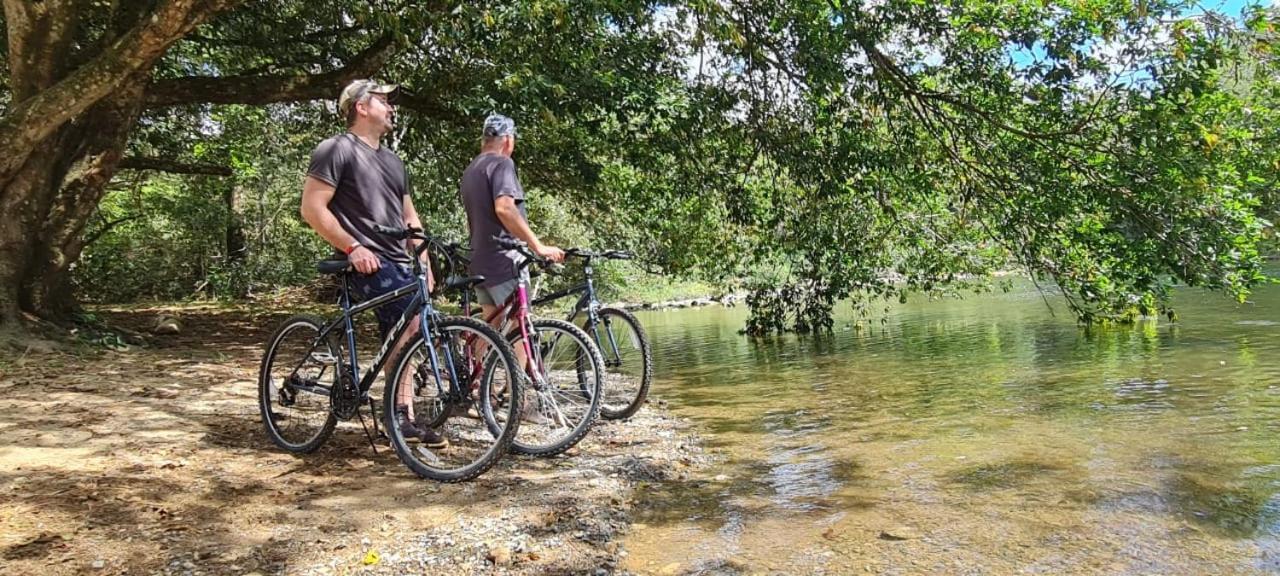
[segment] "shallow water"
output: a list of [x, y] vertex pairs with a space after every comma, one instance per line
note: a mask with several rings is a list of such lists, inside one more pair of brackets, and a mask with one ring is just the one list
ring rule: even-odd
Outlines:
[[1127, 327], [1081, 328], [1059, 300], [1026, 286], [1007, 293], [934, 301], [919, 296], [891, 308], [884, 321], [857, 326], [850, 312], [838, 317], [833, 336], [750, 339], [738, 334], [747, 310], [721, 307], [641, 313], [656, 350], [655, 395], [669, 400], [676, 413], [691, 419], [724, 460], [699, 478], [650, 485], [638, 528], [625, 542], [630, 570], [717, 573], [755, 572], [908, 573], [1097, 573], [1280, 572], [1280, 289], [1266, 287], [1244, 305], [1207, 292], [1188, 290], [1176, 294], [1180, 323], [1150, 321]]

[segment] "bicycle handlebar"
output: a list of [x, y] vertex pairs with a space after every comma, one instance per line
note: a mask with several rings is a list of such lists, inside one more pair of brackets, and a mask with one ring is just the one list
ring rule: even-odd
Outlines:
[[411, 227], [397, 228], [375, 224], [373, 227], [374, 231], [385, 236], [398, 240], [402, 240], [414, 237], [422, 239], [427, 239], [423, 230]]
[[423, 241], [413, 251], [415, 257], [419, 257], [429, 246], [434, 245], [451, 258], [456, 258], [464, 261], [468, 259], [458, 253], [462, 250], [462, 245], [455, 241], [448, 241], [430, 235], [420, 228], [411, 227], [397, 228], [375, 224], [373, 228], [375, 232], [399, 240], [414, 239]]
[[526, 266], [530, 263], [537, 264], [540, 268], [553, 273], [557, 273], [563, 270], [563, 265], [552, 262], [538, 255], [531, 250], [526, 242], [516, 239], [493, 236], [492, 238], [499, 248], [516, 251], [528, 259], [521, 266]]
[[634, 258], [634, 254], [628, 251], [620, 250], [616, 250], [594, 251], [582, 248], [572, 248], [564, 250], [566, 255], [585, 259], [602, 258], [608, 259], [629, 260]]

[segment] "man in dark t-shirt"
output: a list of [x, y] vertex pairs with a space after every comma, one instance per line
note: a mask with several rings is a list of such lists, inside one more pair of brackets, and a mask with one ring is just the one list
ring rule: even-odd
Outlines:
[[514, 149], [516, 134], [514, 122], [510, 118], [494, 114], [485, 119], [481, 152], [464, 171], [460, 186], [460, 193], [467, 215], [472, 253], [469, 273], [484, 276], [486, 281], [476, 289], [477, 298], [487, 317], [505, 302], [522, 280], [516, 276], [513, 264], [520, 256], [513, 251], [502, 250], [494, 240], [495, 236], [522, 240], [539, 256], [557, 262], [563, 260], [565, 254], [559, 247], [544, 245], [529, 227], [525, 202], [525, 192], [519, 181], [511, 154]]
[[[379, 225], [393, 228], [422, 227], [410, 195], [410, 183], [403, 163], [396, 154], [381, 144], [381, 139], [394, 125], [394, 100], [399, 88], [369, 80], [356, 80], [344, 88], [339, 99], [339, 109], [347, 121], [348, 132], [322, 141], [313, 152], [303, 190], [301, 213], [308, 224], [336, 249], [344, 253], [357, 273], [351, 275], [351, 286], [358, 297], [366, 300], [416, 282], [410, 268], [411, 260], [405, 245], [374, 230]], [[401, 386], [396, 409], [400, 429], [406, 438], [418, 438], [430, 448], [443, 448], [449, 443], [440, 434], [415, 422], [412, 404], [413, 386]], [[402, 298], [375, 309], [384, 338], [409, 305], [409, 298]], [[408, 332], [392, 348], [390, 357], [395, 357], [403, 345], [417, 333], [419, 323], [416, 317], [409, 322]], [[429, 263], [424, 262], [428, 286], [432, 285]]]

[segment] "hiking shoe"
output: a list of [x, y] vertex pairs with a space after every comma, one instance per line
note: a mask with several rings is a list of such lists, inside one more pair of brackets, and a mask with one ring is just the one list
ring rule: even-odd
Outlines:
[[531, 395], [521, 408], [520, 421], [540, 426], [557, 424], [547, 417], [540, 409], [542, 402], [537, 396]]
[[445, 448], [449, 445], [448, 440], [431, 428], [420, 426], [408, 417], [408, 411], [406, 407], [398, 407], [396, 411], [398, 421], [398, 425], [403, 435], [407, 439], [417, 439], [428, 448], [433, 449]]

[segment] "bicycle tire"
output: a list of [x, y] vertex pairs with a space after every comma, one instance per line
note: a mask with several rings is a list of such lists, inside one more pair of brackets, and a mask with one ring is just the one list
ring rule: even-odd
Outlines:
[[627, 341], [614, 341], [620, 348], [629, 342], [640, 354], [641, 367], [637, 385], [633, 385], [628, 381], [638, 379], [636, 374], [615, 369], [614, 362], [623, 362], [620, 354], [615, 358], [607, 335], [602, 337], [595, 330], [590, 334], [600, 350], [605, 366], [605, 382], [601, 404], [601, 417], [607, 420], [621, 420], [633, 416], [645, 402], [650, 388], [653, 374], [653, 362], [651, 348], [647, 335], [639, 321], [633, 314], [623, 309], [607, 307], [599, 310], [600, 324], [597, 328], [612, 329], [613, 323], [620, 320], [630, 333]]
[[[508, 451], [519, 426], [520, 390], [514, 353], [504, 339], [491, 327], [473, 318], [458, 316], [447, 316], [435, 321], [433, 339], [438, 335], [466, 331], [485, 340], [489, 347], [485, 364], [487, 369], [495, 371], [500, 360], [505, 367], [505, 377], [513, 392], [511, 400], [505, 404], [507, 425], [494, 432], [483, 417], [476, 419], [478, 430], [463, 430], [463, 424], [469, 422], [470, 418], [451, 423], [459, 405], [445, 405], [446, 414], [442, 434], [450, 440], [450, 447], [438, 450], [428, 449], [419, 444], [415, 449], [403, 435], [396, 410], [396, 402], [400, 386], [412, 382], [419, 371], [410, 367], [414, 358], [428, 350], [427, 342], [421, 334], [416, 335], [401, 351], [392, 366], [391, 378], [385, 382], [383, 398], [386, 431], [400, 460], [418, 476], [446, 483], [461, 482], [475, 478], [489, 469]], [[476, 402], [478, 413], [493, 414], [493, 406], [487, 406], [493, 377], [481, 379]], [[427, 460], [443, 463], [442, 454], [460, 455], [463, 449], [476, 456], [463, 456], [464, 464], [457, 466], [435, 465]], [[438, 358], [442, 373], [446, 370], [446, 359]], [[445, 381], [434, 381], [438, 385], [442, 391]], [[419, 398], [421, 390], [415, 389], [413, 396]], [[427, 373], [433, 380], [435, 374]], [[448, 337], [451, 346], [453, 336]]]
[[[258, 381], [258, 397], [260, 412], [268, 436], [276, 446], [292, 453], [302, 454], [314, 452], [331, 436], [338, 420], [329, 407], [329, 398], [325, 396], [322, 403], [325, 419], [316, 429], [316, 433], [305, 436], [301, 441], [291, 441], [279, 426], [279, 420], [285, 420], [292, 424], [298, 420], [274, 409], [278, 399], [283, 407], [285, 385], [277, 383], [272, 374], [276, 359], [280, 356], [282, 345], [291, 332], [298, 330], [307, 330], [315, 335], [305, 336], [312, 343], [306, 352], [309, 356], [308, 360], [315, 359], [314, 350], [317, 344], [316, 340], [324, 324], [323, 319], [308, 315], [296, 315], [287, 319], [279, 325], [270, 337], [260, 365]], [[333, 381], [330, 386], [335, 385], [342, 370], [340, 355], [341, 348], [329, 337], [323, 344], [333, 361]], [[296, 367], [286, 379], [292, 378], [307, 360], [298, 358], [286, 360]], [[304, 393], [301, 397], [309, 399], [317, 394]], [[315, 380], [319, 380], [326, 370], [322, 369]]]
[[[582, 395], [587, 397], [587, 409], [578, 416], [569, 430], [551, 440], [540, 442], [537, 438], [538, 425], [524, 421], [511, 446], [511, 451], [518, 454], [542, 457], [551, 457], [562, 453], [571, 448], [584, 438], [598, 417], [601, 397], [603, 362], [597, 349], [589, 336], [577, 326], [562, 320], [541, 318], [530, 321], [535, 332], [540, 333], [544, 331], [557, 332], [563, 337], [569, 337], [578, 349], [573, 358], [573, 370], [575, 375], [574, 390], [586, 390]], [[538, 390], [536, 384], [523, 379], [524, 385], [525, 404], [531, 406], [530, 401], [556, 405], [553, 410], [559, 411], [555, 390]], [[519, 344], [520, 336], [518, 329], [507, 335], [513, 349]], [[581, 359], [584, 353], [590, 359], [591, 373], [584, 376]], [[559, 391], [562, 399], [570, 399], [567, 388]], [[532, 347], [541, 354], [541, 346]], [[529, 411], [535, 408], [525, 407]]]

